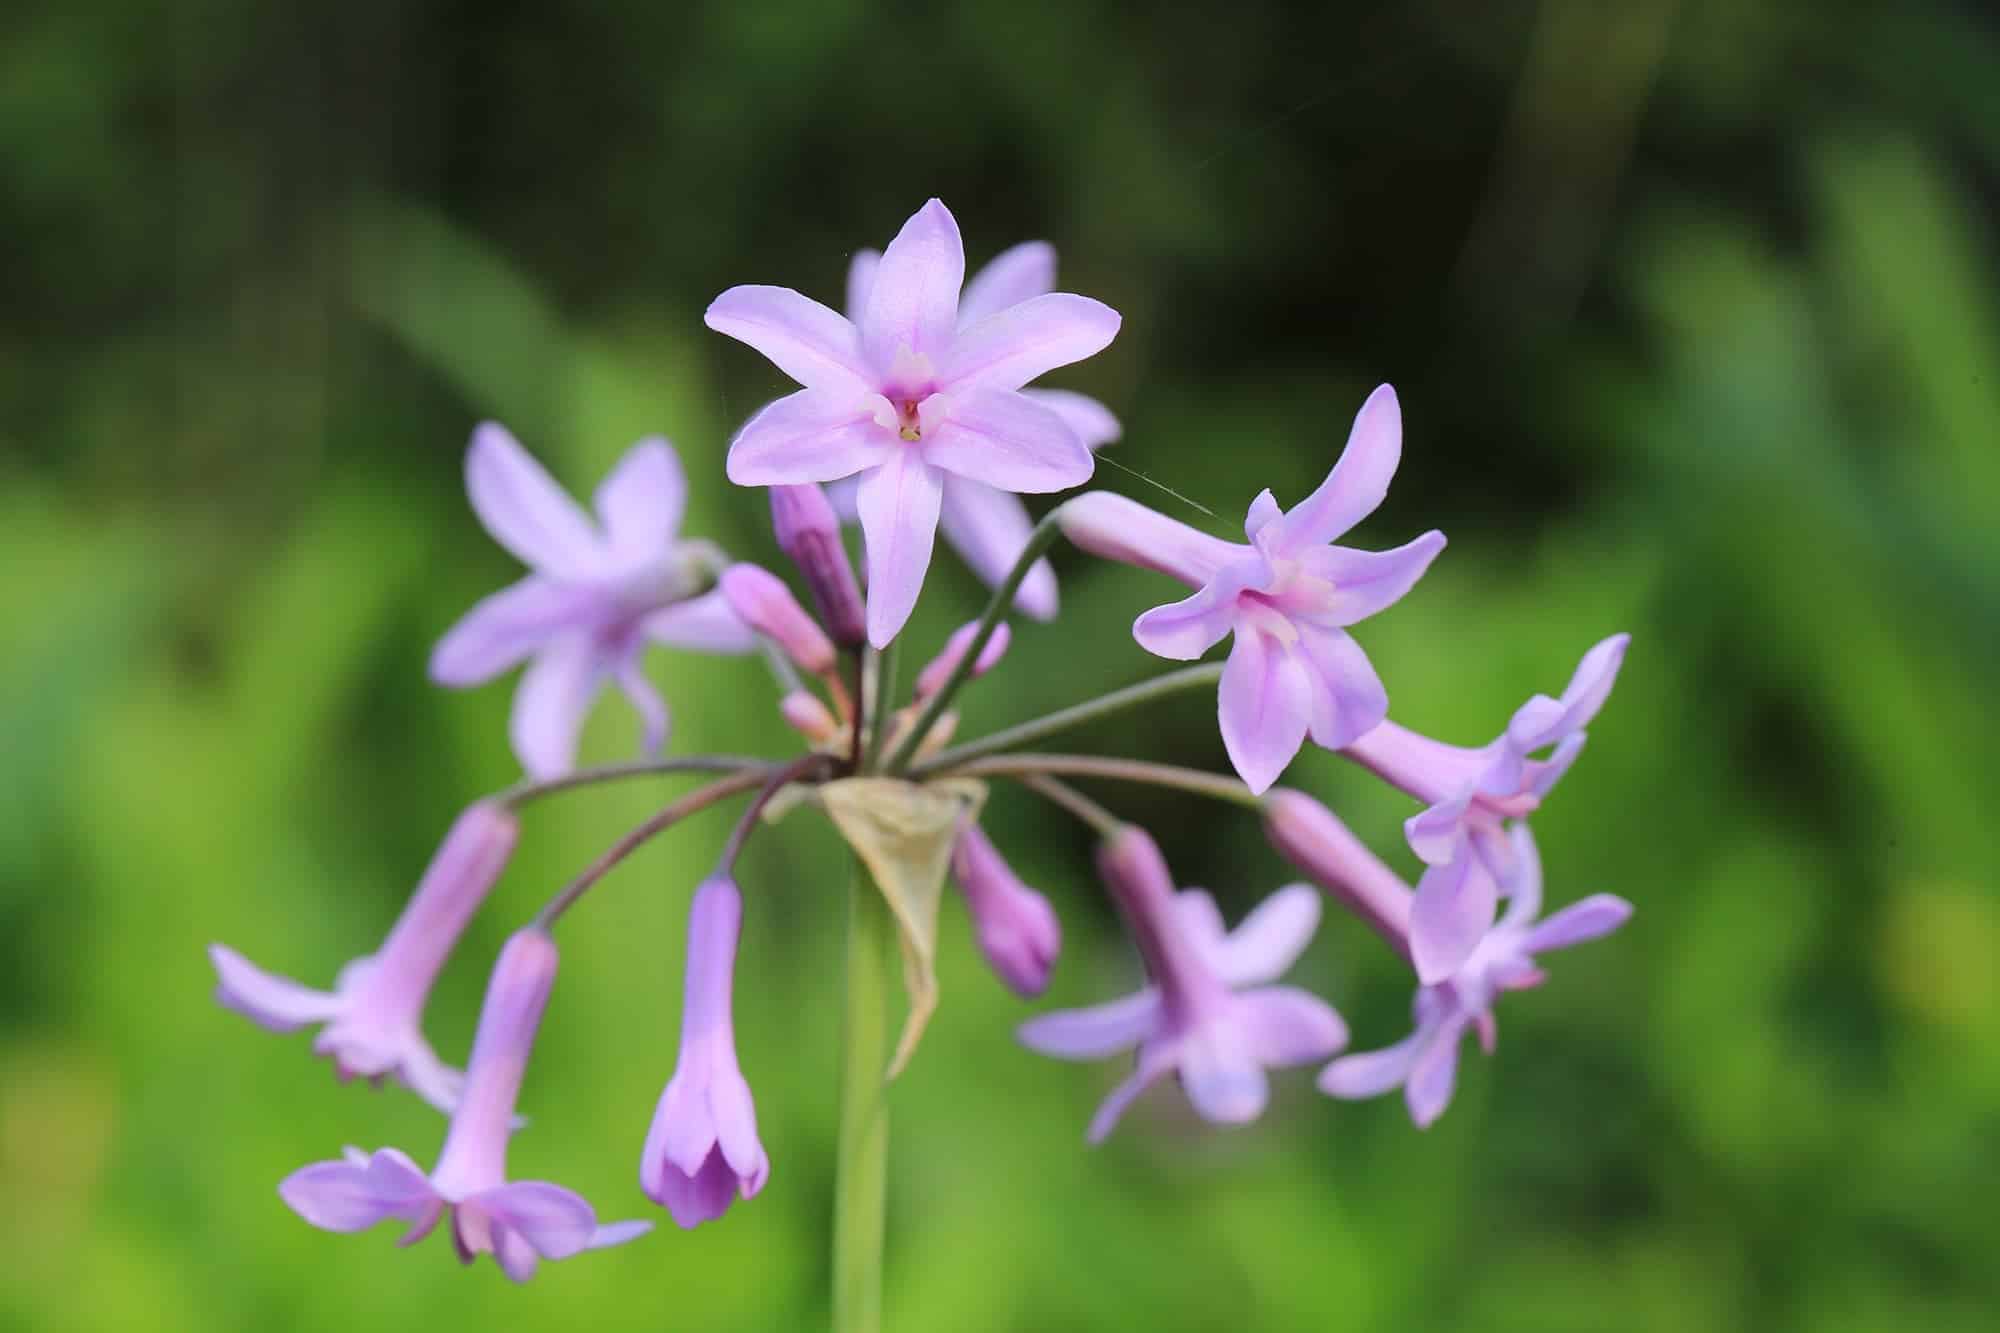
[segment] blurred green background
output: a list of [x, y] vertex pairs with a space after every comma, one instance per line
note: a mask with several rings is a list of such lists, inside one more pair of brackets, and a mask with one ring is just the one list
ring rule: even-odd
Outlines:
[[[697, 480], [690, 529], [770, 559], [762, 499], [721, 479], [729, 430], [784, 382], [698, 318], [725, 285], [780, 282], [837, 302], [847, 259], [937, 193], [958, 213], [973, 263], [1035, 235], [1060, 246], [1064, 283], [1126, 313], [1110, 351], [1050, 381], [1101, 395], [1128, 424], [1115, 456], [1234, 519], [1265, 483], [1289, 504], [1322, 476], [1369, 386], [1394, 381], [1407, 413], [1405, 468], [1364, 545], [1445, 527], [1453, 545], [1413, 596], [1361, 632], [1406, 724], [1475, 743], [1612, 629], [1636, 635], [1625, 674], [1581, 764], [1537, 823], [1555, 902], [1613, 889], [1640, 909], [1623, 934], [1553, 959], [1551, 985], [1504, 1002], [1497, 1058], [1471, 1053], [1450, 1114], [1418, 1133], [1396, 1099], [1336, 1105], [1294, 1074], [1255, 1128], [1205, 1131], [1163, 1092], [1093, 1151], [1082, 1126], [1118, 1070], [1043, 1062], [1011, 1042], [1022, 1007], [982, 969], [960, 912], [946, 913], [943, 1011], [895, 1095], [889, 1317], [896, 1330], [1990, 1330], [2000, 1323], [2000, 942], [1993, 691], [2000, 648], [2000, 249], [1987, 223], [2000, 192], [2000, 33], [1975, 4], [1473, 3], [1128, 7], [1094, 1], [518, 6], [193, 0], [169, 5], [9, 7], [0, 32], [0, 1251], [0, 1327], [27, 1329], [813, 1328], [824, 1324], [843, 857], [802, 817], [752, 846], [738, 1028], [775, 1170], [767, 1193], [720, 1224], [549, 1267], [525, 1290], [426, 1244], [316, 1233], [281, 1207], [276, 1180], [347, 1142], [434, 1154], [443, 1125], [408, 1095], [338, 1087], [301, 1038], [268, 1037], [210, 1003], [209, 940], [318, 985], [378, 939], [458, 806], [511, 780], [504, 685], [453, 695], [425, 684], [427, 648], [467, 605], [514, 574], [463, 502], [460, 457], [472, 423], [497, 416], [580, 490], [644, 432], [671, 434]], [[633, 1169], [677, 1037], [681, 915], [727, 824], [714, 816], [640, 856], [564, 926], [565, 965], [528, 1084], [516, 1168], [582, 1188], [608, 1217], [648, 1215]], [[1153, 673], [1126, 627], [1172, 588], [1063, 553], [1064, 619], [1018, 626], [1011, 668], [967, 696], [966, 736]], [[509, 928], [677, 783], [656, 782], [535, 807], [520, 854], [434, 997], [431, 1034], [461, 1056], [491, 956]], [[1135, 976], [1074, 826], [1001, 789], [989, 827], [1063, 912], [1068, 937], [1050, 1003], [1106, 999]], [[1232, 918], [1289, 876], [1241, 813], [1126, 788], [1095, 793], [1158, 830], [1184, 882], [1215, 886]], [[651, 663], [677, 710], [676, 749], [790, 748], [756, 667], [661, 654]], [[1332, 919], [1298, 975], [1342, 1006], [1366, 1049], [1406, 1030], [1409, 977], [1364, 929]], [[1403, 799], [1311, 750], [1292, 771], [1404, 870]], [[1075, 743], [1219, 767], [1210, 707], [1185, 697]], [[982, 600], [948, 556], [936, 564], [912, 642], [932, 641]], [[629, 754], [634, 721], [607, 700], [587, 753]]]

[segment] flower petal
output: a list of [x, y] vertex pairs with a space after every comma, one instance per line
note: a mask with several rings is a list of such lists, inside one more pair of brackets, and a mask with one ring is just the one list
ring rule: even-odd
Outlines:
[[588, 1247], [597, 1225], [592, 1206], [577, 1193], [549, 1182], [523, 1180], [473, 1194], [460, 1205], [482, 1208], [497, 1223], [519, 1234], [541, 1257], [553, 1260], [570, 1257]]
[[667, 704], [657, 688], [645, 674], [635, 652], [620, 663], [612, 675], [618, 686], [640, 717], [642, 725], [642, 752], [655, 758], [663, 752], [669, 731], [670, 717]]
[[719, 588], [671, 605], [649, 614], [640, 624], [646, 637], [666, 646], [717, 654], [743, 654], [756, 648], [756, 634], [742, 621]]
[[1144, 612], [1133, 622], [1133, 637], [1149, 653], [1173, 660], [1195, 660], [1238, 627], [1238, 596], [1251, 579], [1254, 561], [1244, 560], [1225, 567], [1190, 597]]
[[499, 675], [539, 649], [548, 639], [590, 616], [597, 600], [590, 591], [532, 574], [476, 603], [436, 644], [428, 666], [432, 681], [452, 688], [479, 685]]
[[488, 421], [475, 429], [466, 459], [465, 476], [469, 499], [478, 517], [497, 542], [528, 566], [550, 574], [579, 577], [600, 569], [605, 561], [602, 545], [586, 514], [504, 427]]
[[1467, 793], [1437, 803], [1404, 821], [1406, 840], [1413, 853], [1428, 865], [1437, 866], [1448, 864], [1466, 854], [1469, 840], [1464, 823], [1471, 804], [1471, 794]]
[[1341, 749], [1381, 724], [1386, 717], [1388, 702], [1385, 687], [1358, 642], [1344, 631], [1324, 629], [1316, 626], [1299, 626], [1298, 652], [1310, 666], [1312, 695], [1310, 733], [1316, 744], [1331, 750]]
[[1348, 1043], [1348, 1027], [1334, 1008], [1319, 997], [1298, 987], [1263, 987], [1236, 996], [1232, 1010], [1241, 1040], [1249, 1054], [1265, 1067], [1282, 1068], [1321, 1061], [1335, 1054]]
[[1232, 981], [1223, 965], [1228, 949], [1228, 932], [1223, 916], [1212, 895], [1203, 888], [1186, 888], [1176, 894], [1174, 899], [1176, 912], [1182, 925], [1193, 938], [1196, 949], [1209, 967], [1224, 975], [1224, 981]]
[[207, 952], [219, 978], [215, 1000], [270, 1031], [287, 1033], [305, 1025], [327, 1021], [339, 1013], [343, 1003], [338, 995], [311, 989], [289, 979], [266, 973], [226, 946], [211, 943]]
[[720, 1072], [711, 1084], [709, 1098], [714, 1120], [717, 1146], [732, 1172], [739, 1178], [742, 1197], [751, 1198], [762, 1189], [769, 1176], [769, 1160], [758, 1136], [754, 1104], [750, 1088], [740, 1073]]
[[1564, 948], [1611, 933], [1621, 927], [1633, 914], [1633, 905], [1616, 895], [1596, 894], [1565, 907], [1534, 926], [1523, 941], [1523, 947], [1529, 954]]
[[1015, 493], [1041, 493], [1063, 490], [1090, 480], [1095, 460], [1057, 414], [1014, 392], [975, 390], [953, 398], [946, 420], [923, 440], [924, 461], [953, 474]]
[[862, 355], [856, 328], [845, 316], [792, 289], [765, 285], [747, 285], [730, 288], [713, 301], [703, 317], [708, 327], [744, 343], [760, 352], [789, 377], [807, 388], [827, 390], [843, 396], [857, 397], [873, 390], [873, 378]]
[[405, 1043], [397, 1062], [396, 1075], [407, 1087], [433, 1108], [448, 1115], [456, 1109], [464, 1084], [464, 1072], [444, 1063], [435, 1053], [434, 1049], [418, 1034], [414, 1039]]
[[969, 279], [960, 298], [957, 312], [959, 328], [968, 327], [997, 312], [1053, 290], [1056, 271], [1056, 251], [1048, 242], [1031, 241], [1018, 244], [999, 254]]
[[1446, 1019], [1434, 1036], [1418, 1053], [1412, 1063], [1405, 1085], [1406, 1104], [1414, 1122], [1420, 1128], [1427, 1128], [1437, 1120], [1448, 1106], [1454, 1091], [1460, 1043], [1467, 1021], [1463, 1016]]
[[1083, 394], [1061, 389], [1025, 388], [1018, 392], [1032, 401], [1051, 410], [1061, 417], [1085, 447], [1094, 450], [1114, 442], [1121, 437], [1122, 427], [1115, 415], [1099, 401]]
[[[1026, 545], [1034, 524], [1022, 502], [1014, 495], [962, 476], [950, 475], [943, 479], [939, 531], [988, 587], [1002, 583]], [[1014, 605], [1025, 614], [1042, 621], [1054, 619], [1058, 602], [1055, 575], [1046, 558], [1035, 562], [1017, 591]]]
[[726, 460], [726, 476], [737, 485], [762, 486], [831, 481], [885, 462], [894, 449], [895, 439], [875, 422], [873, 402], [864, 397], [804, 389], [770, 403], [749, 420], [732, 440]]
[[1269, 1080], [1261, 1063], [1232, 1023], [1216, 1020], [1189, 1034], [1179, 1047], [1178, 1072], [1183, 1090], [1195, 1112], [1211, 1123], [1236, 1125], [1256, 1120], [1269, 1101]]
[[1344, 1056], [1329, 1063], [1318, 1076], [1317, 1085], [1321, 1091], [1336, 1098], [1358, 1100], [1380, 1095], [1403, 1083], [1428, 1034], [1418, 1030], [1401, 1041], [1381, 1050]]
[[1347, 626], [1380, 612], [1401, 599], [1424, 573], [1447, 542], [1441, 531], [1433, 530], [1400, 547], [1382, 553], [1337, 546], [1323, 546], [1307, 549], [1297, 557], [1304, 568], [1333, 585], [1333, 594], [1325, 610], [1314, 617], [1331, 626]]
[[1267, 790], [1296, 755], [1308, 731], [1314, 708], [1314, 681], [1305, 659], [1254, 627], [1240, 625], [1220, 682], [1218, 715], [1225, 748], [1236, 771], [1256, 794]]
[[845, 288], [845, 313], [850, 321], [858, 321], [861, 317], [881, 259], [881, 252], [872, 248], [864, 248], [855, 251], [851, 256]]
[[282, 1200], [311, 1225], [334, 1232], [362, 1231], [390, 1217], [420, 1222], [440, 1203], [430, 1182], [405, 1155], [393, 1149], [384, 1149], [371, 1156], [365, 1165], [348, 1160], [315, 1163], [293, 1172], [278, 1186]]
[[1161, 1021], [1161, 999], [1156, 989], [1149, 987], [1119, 999], [1093, 1006], [1044, 1014], [1020, 1024], [1016, 1036], [1028, 1049], [1054, 1058], [1077, 1061], [1100, 1060], [1137, 1045], [1157, 1029]]
[[516, 690], [510, 721], [510, 737], [517, 757], [529, 776], [544, 780], [571, 770], [581, 728], [603, 679], [602, 665], [589, 635], [574, 633], [544, 648], [524, 673]]
[[932, 554], [941, 502], [943, 475], [913, 451], [902, 451], [863, 478], [857, 493], [857, 506], [866, 541], [868, 638], [877, 649], [885, 646], [906, 623], [921, 590]]
[[1048, 293], [995, 312], [961, 331], [938, 370], [938, 385], [944, 392], [957, 393], [976, 388], [1016, 390], [1052, 369], [1088, 358], [1108, 345], [1120, 330], [1121, 316], [1102, 302], [1070, 293]]
[[593, 501], [611, 550], [621, 559], [636, 562], [666, 557], [680, 528], [687, 494], [686, 478], [678, 455], [663, 437], [648, 437], [629, 450], [596, 490]]
[[1518, 709], [1508, 728], [1508, 740], [1524, 754], [1545, 747], [1589, 724], [1606, 701], [1616, 681], [1631, 635], [1620, 632], [1593, 646], [1581, 661], [1559, 701], [1538, 695]]
[[718, 1150], [711, 1150], [692, 1173], [683, 1172], [676, 1167], [668, 1167], [660, 1180], [660, 1192], [653, 1197], [667, 1208], [676, 1225], [690, 1230], [702, 1223], [721, 1218], [739, 1196], [739, 1181]]
[[655, 1224], [648, 1220], [627, 1220], [618, 1222], [598, 1225], [586, 1248], [594, 1250], [608, 1248], [626, 1243], [652, 1231]]
[[1399, 463], [1401, 447], [1400, 407], [1393, 389], [1385, 383], [1373, 392], [1357, 414], [1341, 456], [1322, 485], [1285, 515], [1280, 540], [1291, 554], [1332, 542], [1380, 506]]
[[1254, 554], [1245, 546], [1220, 540], [1120, 495], [1104, 491], [1091, 491], [1065, 501], [1057, 511], [1060, 528], [1071, 543], [1095, 555], [1168, 575], [1196, 589], [1205, 586], [1223, 569]]
[[1110, 1134], [1131, 1104], [1149, 1087], [1174, 1068], [1171, 1053], [1149, 1049], [1142, 1051], [1134, 1072], [1105, 1098], [1092, 1118], [1086, 1134], [1086, 1142], [1093, 1145], [1100, 1143]]
[[1272, 982], [1289, 970], [1309, 944], [1321, 917], [1320, 894], [1307, 884], [1293, 884], [1275, 891], [1256, 906], [1226, 938], [1214, 962], [1223, 979], [1232, 987], [1259, 986]]
[[877, 370], [885, 371], [895, 365], [902, 351], [937, 361], [951, 348], [964, 272], [963, 246], [956, 221], [940, 200], [932, 198], [908, 220], [886, 248], [878, 264], [859, 325], [862, 347]]
[[1463, 854], [1446, 865], [1428, 868], [1417, 885], [1411, 908], [1411, 956], [1421, 983], [1431, 985], [1447, 980], [1465, 963], [1493, 923], [1498, 887], [1478, 857]]

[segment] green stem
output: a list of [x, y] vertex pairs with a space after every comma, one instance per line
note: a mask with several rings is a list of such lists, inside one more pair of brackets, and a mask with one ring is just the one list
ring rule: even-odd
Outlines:
[[1224, 666], [1220, 662], [1189, 667], [1129, 686], [1016, 725], [944, 751], [912, 770], [914, 777], [956, 766], [980, 757], [1008, 750], [1170, 695], [1218, 683]]
[[515, 809], [543, 797], [584, 786], [636, 777], [666, 775], [687, 772], [716, 772], [723, 773], [776, 770], [777, 764], [757, 757], [725, 755], [691, 755], [598, 766], [576, 770], [551, 779], [539, 780], [525, 779], [495, 794], [492, 800]]
[[[1153, 762], [1082, 755], [1044, 754], [1020, 754], [977, 759], [950, 767], [949, 773], [960, 776], [998, 776], [1024, 778], [1055, 775], [1134, 782], [1186, 791], [1261, 811], [1264, 802], [1238, 779], [1191, 768]], [[927, 767], [925, 776], [936, 775]]]
[[1110, 838], [1118, 832], [1121, 822], [1110, 811], [1059, 780], [1045, 775], [1021, 775], [1018, 779], [1022, 785], [1042, 796], [1090, 826], [1103, 837]]
[[878, 1333], [881, 1322], [881, 1288], [888, 1134], [885, 1074], [889, 1058], [890, 1004], [897, 951], [896, 927], [887, 903], [857, 859], [851, 872], [847, 934], [842, 1082], [833, 1213], [832, 1264], [833, 1333]]
[[1062, 506], [1057, 506], [1037, 524], [1007, 577], [995, 591], [978, 624], [974, 636], [939, 690], [930, 698], [917, 721], [884, 766], [889, 773], [903, 773], [923, 741], [950, 704], [958, 689], [969, 679], [974, 666], [1032, 566], [1053, 545], [1061, 533], [1056, 520]]
[[887, 646], [876, 653], [872, 699], [867, 702], [870, 742], [867, 771], [874, 772], [881, 770], [886, 749], [895, 691], [899, 643], [893, 639]]

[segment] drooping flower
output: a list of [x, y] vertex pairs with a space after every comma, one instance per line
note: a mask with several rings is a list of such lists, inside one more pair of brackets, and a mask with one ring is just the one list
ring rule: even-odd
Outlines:
[[1232, 932], [1226, 932], [1212, 899], [1197, 890], [1178, 895], [1156, 843], [1141, 831], [1128, 825], [1099, 847], [1099, 868], [1146, 962], [1151, 984], [1131, 995], [1106, 1004], [1044, 1015], [1021, 1025], [1018, 1036], [1029, 1048], [1058, 1058], [1095, 1061], [1138, 1046], [1135, 1072], [1108, 1096], [1091, 1122], [1087, 1140], [1099, 1143], [1141, 1092], [1172, 1071], [1197, 1113], [1213, 1123], [1240, 1124], [1256, 1119], [1268, 1100], [1267, 1070], [1323, 1060], [1346, 1045], [1347, 1027], [1331, 1006], [1302, 989], [1268, 984], [1287, 971], [1308, 943], [1319, 918], [1318, 895], [1306, 885], [1290, 886], [1269, 897]]
[[591, 1205], [575, 1192], [545, 1181], [508, 1182], [506, 1156], [520, 1084], [557, 967], [556, 947], [549, 935], [530, 927], [511, 936], [496, 963], [480, 1018], [463, 1098], [453, 1117], [437, 1167], [427, 1175], [403, 1152], [389, 1147], [369, 1154], [350, 1147], [342, 1160], [317, 1163], [294, 1172], [278, 1187], [282, 1199], [310, 1224], [335, 1232], [355, 1232], [392, 1218], [410, 1226], [400, 1243], [407, 1245], [425, 1237], [449, 1211], [454, 1245], [463, 1263], [489, 1251], [509, 1277], [518, 1282], [531, 1278], [540, 1259], [553, 1260], [631, 1240], [651, 1228], [649, 1221], [630, 1221], [600, 1226]]
[[1347, 746], [1345, 753], [1395, 786], [1432, 805], [1405, 823], [1409, 846], [1429, 867], [1419, 882], [1411, 922], [1411, 954], [1421, 980], [1434, 983], [1457, 971], [1492, 922], [1502, 887], [1513, 878], [1513, 846], [1504, 829], [1508, 821], [1528, 818], [1575, 760], [1587, 739], [1584, 729], [1608, 699], [1630, 640], [1621, 632], [1587, 651], [1560, 699], [1538, 694], [1518, 709], [1501, 735], [1484, 747], [1465, 748], [1436, 741], [1386, 721]]
[[1161, 572], [1199, 589], [1185, 600], [1148, 611], [1134, 623], [1134, 636], [1144, 649], [1162, 657], [1192, 661], [1232, 633], [1235, 638], [1219, 688], [1219, 721], [1227, 752], [1240, 777], [1257, 793], [1270, 787], [1309, 736], [1324, 748], [1339, 749], [1378, 724], [1386, 714], [1387, 694], [1373, 667], [1346, 628], [1396, 602], [1411, 588], [1446, 542], [1436, 529], [1387, 553], [1328, 545], [1379, 506], [1400, 459], [1401, 415], [1393, 390], [1385, 384], [1374, 391], [1357, 415], [1345, 449], [1324, 483], [1293, 509], [1282, 512], [1268, 489], [1252, 502], [1244, 528], [1250, 544], [1229, 543], [1198, 531], [1119, 495], [1093, 491], [1064, 503], [1057, 519], [1070, 541], [1095, 554]]
[[313, 1046], [316, 1052], [330, 1057], [340, 1078], [394, 1076], [433, 1106], [450, 1113], [458, 1101], [463, 1075], [441, 1062], [420, 1029], [429, 990], [467, 925], [507, 863], [517, 839], [519, 823], [510, 809], [484, 800], [467, 808], [456, 820], [377, 953], [354, 959], [341, 969], [331, 994], [261, 971], [225, 945], [211, 944], [209, 954], [218, 976], [217, 1000], [271, 1031], [288, 1032], [311, 1023], [323, 1024]]
[[1611, 933], [1626, 922], [1634, 910], [1626, 900], [1610, 894], [1593, 895], [1537, 922], [1542, 900], [1542, 869], [1528, 826], [1517, 822], [1508, 832], [1512, 853], [1509, 907], [1502, 918], [1482, 935], [1462, 965], [1438, 983], [1422, 985], [1413, 1000], [1414, 1032], [1402, 1041], [1382, 1050], [1345, 1056], [1331, 1062], [1321, 1073], [1318, 1086], [1331, 1096], [1362, 1100], [1401, 1086], [1412, 1118], [1419, 1127], [1428, 1127], [1445, 1111], [1454, 1090], [1459, 1045], [1468, 1028], [1477, 1032], [1483, 1049], [1491, 1055], [1498, 1035], [1492, 1006], [1502, 992], [1538, 987], [1546, 979], [1535, 956]]
[[754, 347], [804, 388], [765, 407], [740, 430], [730, 447], [726, 471], [736, 484], [768, 487], [858, 477], [856, 506], [867, 541], [869, 640], [883, 647], [907, 621], [928, 569], [948, 475], [1011, 492], [1050, 492], [1077, 486], [1092, 475], [1092, 456], [1065, 413], [1019, 391], [1040, 374], [1101, 351], [1118, 331], [1119, 315], [1101, 303], [1073, 294], [1048, 293], [994, 310], [971, 324], [960, 324], [963, 249], [956, 221], [935, 198], [911, 217], [877, 262], [855, 321], [786, 287], [738, 286], [721, 294], [705, 313], [708, 326]]
[[731, 879], [718, 876], [700, 886], [690, 908], [681, 1048], [675, 1072], [664, 1089], [642, 1151], [639, 1176], [642, 1189], [685, 1229], [722, 1216], [736, 1199], [755, 1197], [769, 1178], [769, 1160], [758, 1137], [752, 1093], [740, 1070], [734, 1044], [731, 988], [742, 911], [740, 893]]
[[433, 681], [458, 688], [480, 684], [531, 658], [516, 692], [509, 731], [517, 757], [530, 776], [551, 778], [571, 769], [582, 724], [605, 681], [615, 681], [643, 719], [645, 750], [657, 753], [667, 739], [668, 707], [641, 669], [641, 652], [649, 642], [713, 653], [744, 653], [754, 649], [754, 639], [717, 589], [705, 590], [721, 557], [706, 543], [679, 539], [687, 486], [678, 458], [665, 439], [644, 439], [631, 449], [595, 492], [595, 524], [503, 427], [485, 422], [474, 433], [465, 465], [469, 498], [483, 525], [502, 546], [531, 568], [528, 576], [477, 603], [437, 644], [429, 665]]
[[[944, 477], [938, 530], [983, 582], [996, 587], [1003, 582], [1028, 542], [1034, 522], [1017, 495], [960, 475]], [[1047, 242], [1025, 242], [999, 254], [967, 282], [958, 307], [959, 328], [968, 328], [989, 316], [1054, 290], [1057, 254]], [[1061, 415], [1085, 447], [1094, 450], [1117, 440], [1122, 430], [1115, 416], [1099, 401], [1074, 391], [1024, 388], [1021, 395]], [[1015, 595], [1014, 606], [1036, 620], [1053, 620], [1059, 604], [1054, 569], [1043, 558], [1031, 567]], [[865, 248], [853, 255], [848, 276], [847, 316], [858, 323], [882, 256]], [[834, 504], [850, 519], [854, 517], [854, 485], [843, 481], [830, 488]]]
[[1059, 919], [1045, 897], [1022, 882], [977, 824], [968, 822], [956, 837], [952, 853], [952, 875], [966, 900], [982, 955], [1002, 982], [1022, 997], [1031, 999], [1043, 994], [1062, 943]]

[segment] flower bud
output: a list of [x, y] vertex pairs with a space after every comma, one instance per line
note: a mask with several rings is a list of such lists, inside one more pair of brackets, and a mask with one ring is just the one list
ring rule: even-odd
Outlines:
[[779, 706], [781, 715], [786, 723], [807, 740], [816, 743], [827, 742], [842, 732], [842, 726], [818, 696], [802, 689], [789, 692], [781, 699]]
[[997, 849], [977, 825], [968, 823], [954, 842], [951, 869], [972, 914], [981, 952], [1002, 982], [1024, 998], [1037, 998], [1045, 989], [1061, 944], [1060, 923], [1046, 899], [1019, 879]]
[[801, 571], [822, 618], [836, 642], [848, 648], [859, 647], [866, 639], [864, 602], [841, 537], [839, 519], [817, 483], [770, 487], [772, 520], [779, 546]]
[[[951, 634], [942, 650], [920, 671], [915, 684], [915, 696], [920, 702], [938, 692], [955, 669], [969, 647], [979, 627], [979, 621], [967, 623]], [[999, 623], [976, 659], [969, 678], [977, 678], [992, 669], [1004, 655], [1011, 641], [1011, 631], [1006, 622]]]
[[814, 674], [825, 674], [834, 669], [836, 651], [824, 632], [775, 575], [753, 564], [736, 563], [722, 574], [720, 586], [733, 611], [755, 630], [771, 639], [802, 669]]

